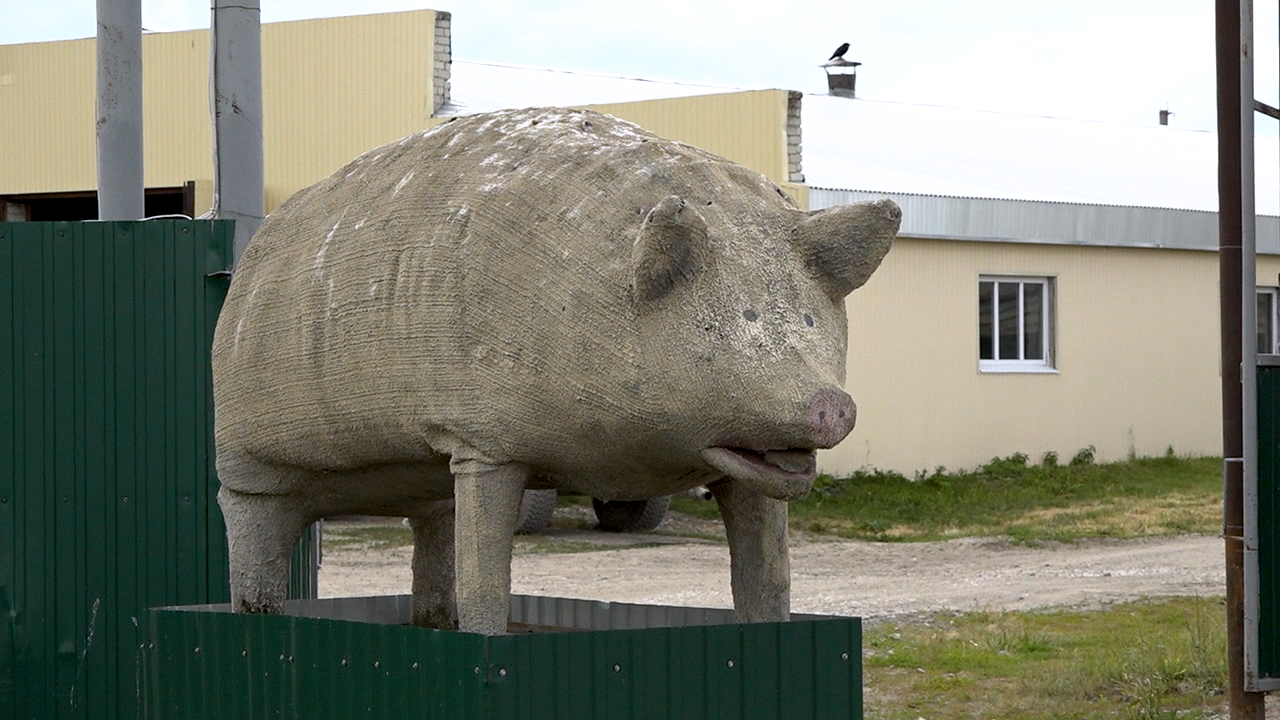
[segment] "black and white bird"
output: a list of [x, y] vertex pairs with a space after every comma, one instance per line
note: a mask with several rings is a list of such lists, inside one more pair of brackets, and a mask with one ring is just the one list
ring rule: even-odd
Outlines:
[[848, 51], [850, 46], [847, 42], [841, 44], [835, 51], [828, 60], [843, 59], [844, 54]]

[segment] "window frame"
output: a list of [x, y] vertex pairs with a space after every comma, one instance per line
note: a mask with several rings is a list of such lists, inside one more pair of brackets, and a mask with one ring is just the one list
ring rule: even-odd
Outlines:
[[[1038, 373], [1057, 374], [1056, 357], [1056, 277], [1048, 275], [1008, 275], [983, 273], [978, 278], [977, 328], [978, 332], [978, 369], [980, 373]], [[1000, 284], [1018, 284], [1018, 359], [1000, 359], [999, 306]], [[1024, 359], [1025, 343], [1024, 335], [1026, 311], [1025, 304], [1027, 285], [1040, 285], [1043, 300], [1040, 326], [1042, 359]], [[993, 295], [991, 324], [992, 334], [991, 353], [993, 358], [982, 358], [982, 335], [983, 328], [982, 305], [982, 287], [984, 283], [993, 283], [992, 290]]]

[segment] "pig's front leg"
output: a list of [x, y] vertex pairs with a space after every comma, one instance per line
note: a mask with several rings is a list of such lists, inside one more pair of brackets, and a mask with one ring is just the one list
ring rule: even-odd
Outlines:
[[750, 490], [732, 479], [725, 479], [709, 486], [717, 501], [725, 524], [731, 557], [731, 585], [737, 622], [779, 622], [788, 620], [790, 613], [790, 577], [787, 526], [787, 503]]
[[455, 485], [455, 560], [458, 630], [496, 636], [506, 632], [510, 600], [512, 543], [521, 501], [529, 475], [527, 467], [516, 463], [496, 463], [455, 455], [450, 463]]

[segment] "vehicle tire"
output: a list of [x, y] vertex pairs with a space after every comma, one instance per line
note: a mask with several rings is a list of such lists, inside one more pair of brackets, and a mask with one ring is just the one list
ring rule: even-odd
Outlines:
[[599, 524], [600, 529], [617, 532], [635, 532], [652, 530], [658, 527], [664, 518], [670, 503], [669, 495], [636, 501], [604, 501], [593, 499], [593, 505]]
[[543, 490], [525, 490], [523, 497], [515, 530], [515, 534], [533, 534], [542, 531], [548, 524], [556, 507], [557, 491], [553, 489]]

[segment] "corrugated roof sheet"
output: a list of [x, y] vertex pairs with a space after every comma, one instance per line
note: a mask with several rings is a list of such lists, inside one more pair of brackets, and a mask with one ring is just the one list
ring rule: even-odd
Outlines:
[[[1216, 212], [1109, 205], [918, 195], [878, 191], [835, 190], [810, 187], [810, 209], [889, 197], [901, 206], [903, 214], [899, 237], [1126, 247], [1145, 247], [1218, 251], [1218, 221]], [[1280, 217], [1259, 215], [1257, 226], [1257, 252], [1267, 254], [1280, 255]]]
[[[1217, 211], [1216, 133], [1165, 126], [1144, 126], [969, 110], [813, 94], [804, 96], [802, 107], [802, 171], [810, 187], [889, 193], [1208, 211]], [[467, 114], [514, 107], [598, 104], [732, 92], [746, 89], [454, 60], [452, 67], [452, 101], [441, 114]], [[1257, 213], [1280, 216], [1280, 137], [1257, 137]]]

